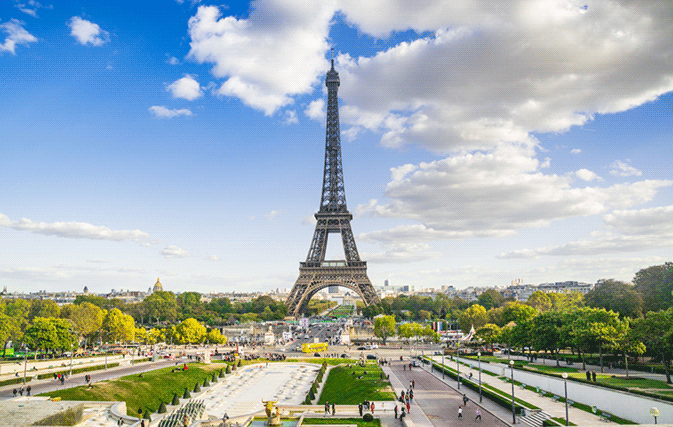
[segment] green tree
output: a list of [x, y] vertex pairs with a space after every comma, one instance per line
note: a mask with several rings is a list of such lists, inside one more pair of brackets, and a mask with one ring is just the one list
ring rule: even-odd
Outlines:
[[529, 305], [517, 301], [511, 302], [512, 301], [505, 303], [505, 304], [502, 310], [502, 320], [503, 324], [507, 324], [511, 322], [519, 323], [533, 319], [538, 313], [537, 309]]
[[487, 310], [488, 310], [502, 306], [505, 302], [505, 298], [503, 297], [501, 293], [494, 289], [488, 289], [482, 293], [477, 297], [478, 300], [478, 304], [483, 306]]
[[221, 334], [219, 329], [215, 328], [213, 328], [206, 334], [206, 338], [209, 343], [214, 344], [223, 344], [227, 342], [227, 338]]
[[619, 313], [620, 317], [628, 317], [633, 318], [642, 317], [642, 308], [643, 302], [639, 293], [635, 290], [634, 286], [623, 282], [612, 279], [606, 280], [599, 280], [595, 288], [584, 296], [584, 301], [589, 307], [602, 308]]
[[159, 291], [151, 294], [143, 300], [143, 304], [145, 304], [145, 311], [148, 317], [155, 319], [156, 322], [162, 321], [173, 322], [177, 319], [177, 301], [175, 296], [172, 292], [164, 291]]
[[547, 294], [543, 292], [538, 290], [531, 294], [526, 303], [540, 312], [545, 312], [551, 310], [552, 306], [552, 302], [550, 298]]
[[572, 322], [567, 323], [565, 331], [570, 338], [572, 343], [578, 350], [583, 362], [583, 369], [586, 369], [585, 354], [593, 347], [599, 348], [602, 369], [602, 361], [603, 347], [613, 345], [618, 335], [619, 320], [617, 313], [603, 309], [585, 307], [572, 312]]
[[374, 321], [374, 335], [382, 339], [383, 344], [385, 345], [388, 338], [394, 335], [396, 326], [395, 317], [391, 315], [383, 315], [385, 316], [377, 317]]
[[69, 321], [65, 319], [35, 317], [26, 330], [24, 336], [24, 342], [28, 344], [31, 348], [47, 351], [60, 351], [71, 350], [72, 346], [75, 342], [74, 336], [71, 332], [71, 325]]
[[106, 342], [125, 342], [132, 341], [135, 337], [136, 330], [134, 319], [129, 315], [122, 313], [120, 309], [114, 308], [107, 313], [103, 321], [102, 326], [103, 333], [105, 337]]
[[460, 329], [464, 332], [468, 332], [473, 326], [475, 330], [481, 327], [486, 324], [487, 320], [487, 314], [486, 309], [482, 306], [478, 304], [474, 304], [461, 313], [458, 317], [458, 322]]
[[673, 263], [667, 262], [662, 265], [652, 266], [641, 270], [637, 272], [633, 280], [635, 286], [635, 290], [641, 294], [644, 304], [644, 311], [652, 311], [665, 310], [673, 306]]
[[193, 318], [188, 318], [175, 327], [174, 338], [179, 344], [194, 344], [203, 342], [206, 335], [206, 328]]
[[487, 323], [476, 331], [476, 337], [483, 341], [486, 344], [491, 346], [491, 351], [493, 351], [493, 344], [497, 342], [499, 338], [500, 334], [501, 328], [495, 324]]
[[633, 320], [631, 324], [632, 332], [632, 339], [640, 341], [646, 345], [647, 349], [662, 359], [665, 371], [667, 383], [672, 384], [670, 372], [671, 359], [673, 358], [673, 309], [669, 309], [665, 311], [649, 312], [642, 318]]
[[560, 350], [567, 347], [568, 339], [567, 331], [564, 329], [566, 324], [570, 323], [572, 317], [566, 312], [556, 312], [552, 311], [550, 312], [542, 313], [532, 318], [531, 326], [532, 330], [533, 344], [536, 349], [552, 352], [556, 357], [556, 365], [560, 367], [559, 358]]
[[80, 337], [85, 339], [87, 343], [94, 341], [102, 326], [102, 323], [105, 316], [104, 312], [97, 306], [88, 302], [84, 302], [79, 305], [67, 305], [62, 308], [60, 313], [61, 317], [69, 319], [73, 326], [73, 329]]
[[37, 317], [50, 318], [55, 318], [59, 316], [59, 308], [55, 301], [47, 299], [39, 300], [41, 299], [33, 299], [30, 303], [30, 307], [28, 315], [28, 320], [32, 320]]
[[189, 318], [194, 318], [202, 320], [205, 309], [204, 305], [201, 300], [201, 294], [197, 292], [184, 292], [177, 296], [176, 301], [177, 302], [178, 318], [182, 320]]

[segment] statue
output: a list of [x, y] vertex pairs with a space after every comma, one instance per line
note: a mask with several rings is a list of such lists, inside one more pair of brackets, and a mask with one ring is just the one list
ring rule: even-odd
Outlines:
[[274, 415], [273, 412], [274, 406], [278, 401], [262, 401], [265, 406], [265, 410], [268, 418], [267, 421], [267, 426], [276, 426], [280, 425], [280, 411], [278, 407], [275, 407], [276, 411]]

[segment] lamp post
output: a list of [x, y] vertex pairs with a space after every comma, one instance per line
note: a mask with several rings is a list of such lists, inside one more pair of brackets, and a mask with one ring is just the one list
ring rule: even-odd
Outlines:
[[480, 360], [481, 356], [481, 352], [479, 352], [477, 353], [478, 357], [479, 375], [479, 401], [481, 404], [482, 400], [482, 390], [481, 371], [481, 364]]
[[459, 351], [460, 349], [458, 347], [456, 354], [457, 373], [457, 387], [459, 391], [460, 389], [460, 382], [459, 357]]
[[650, 409], [650, 413], [654, 418], [654, 424], [657, 424], [657, 418], [660, 414], [660, 412], [657, 407], [653, 407]]
[[566, 426], [569, 426], [569, 422], [568, 403], [567, 384], [567, 380], [568, 374], [565, 372], [562, 373], [562, 377], [564, 380], [565, 402], [566, 418]]
[[515, 409], [514, 390], [513, 369], [514, 361], [510, 359], [509, 365], [510, 363], [511, 377], [511, 383], [512, 389], [511, 387], [512, 409], [513, 424], [516, 424]]
[[24, 368], [23, 383], [25, 386], [26, 382], [26, 378], [27, 362], [27, 353], [28, 349], [26, 345], [24, 343], [22, 347], [24, 351]]
[[72, 375], [73, 356], [73, 343], [71, 343], [70, 346], [71, 349], [70, 354], [71, 352], [70, 359], [70, 366], [68, 378], [69, 377]]
[[444, 379], [444, 351], [442, 351], [442, 379]]

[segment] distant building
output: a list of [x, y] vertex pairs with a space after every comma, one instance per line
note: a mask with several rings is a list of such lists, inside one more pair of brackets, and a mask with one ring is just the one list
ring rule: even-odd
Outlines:
[[158, 277], [157, 280], [153, 288], [153, 292], [155, 293], [158, 292], [163, 291], [163, 287]]

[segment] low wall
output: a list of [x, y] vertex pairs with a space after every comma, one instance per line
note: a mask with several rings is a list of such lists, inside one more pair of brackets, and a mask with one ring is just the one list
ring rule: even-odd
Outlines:
[[[640, 424], [648, 424], [653, 422], [653, 418], [649, 412], [651, 407], [655, 407], [661, 411], [657, 421], [663, 424], [673, 422], [673, 404], [663, 401], [587, 384], [567, 380], [568, 399], [591, 406], [595, 406], [601, 410]], [[540, 387], [540, 389], [564, 398], [564, 380], [560, 378], [514, 369], [514, 380], [533, 387]], [[481, 369], [502, 376], [511, 377], [510, 366], [499, 363], [481, 363]], [[461, 358], [460, 361], [472, 365], [477, 369], [477, 361]]]

